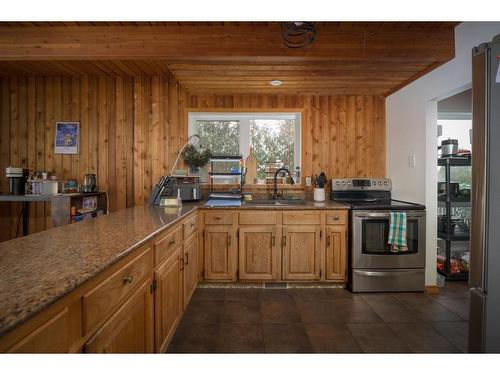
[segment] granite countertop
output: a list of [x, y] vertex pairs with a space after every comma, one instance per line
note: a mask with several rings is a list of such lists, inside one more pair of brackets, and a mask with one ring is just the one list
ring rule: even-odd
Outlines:
[[145, 205], [122, 210], [90, 220], [54, 228], [27, 236], [0, 243], [0, 337], [4, 334], [69, 293], [123, 257], [162, 230], [174, 224], [198, 208], [199, 204], [185, 204], [180, 208], [154, 207]]
[[0, 243], [0, 337], [66, 295], [122, 258], [161, 231], [176, 223], [199, 208], [206, 209], [263, 209], [290, 210], [313, 209], [349, 209], [346, 205], [331, 201], [320, 203], [309, 201], [301, 205], [292, 205], [244, 204], [240, 207], [204, 207], [205, 202], [185, 203], [181, 208], [142, 206], [138, 206], [122, 210], [90, 220], [54, 228], [27, 236]]

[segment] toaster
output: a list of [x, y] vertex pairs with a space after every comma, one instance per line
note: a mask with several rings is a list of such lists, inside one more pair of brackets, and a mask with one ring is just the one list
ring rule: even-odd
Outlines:
[[160, 205], [161, 198], [176, 198], [178, 195], [179, 190], [182, 201], [198, 201], [202, 199], [201, 188], [201, 181], [199, 176], [163, 176], [154, 188], [150, 198], [150, 204], [155, 205]]

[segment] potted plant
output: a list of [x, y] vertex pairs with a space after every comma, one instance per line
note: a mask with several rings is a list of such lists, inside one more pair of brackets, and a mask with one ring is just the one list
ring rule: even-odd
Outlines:
[[205, 166], [209, 161], [212, 155], [210, 149], [206, 149], [198, 150], [193, 145], [189, 144], [185, 148], [182, 153], [183, 159], [186, 165], [188, 165], [190, 170], [190, 174], [196, 175], [199, 174], [199, 168]]

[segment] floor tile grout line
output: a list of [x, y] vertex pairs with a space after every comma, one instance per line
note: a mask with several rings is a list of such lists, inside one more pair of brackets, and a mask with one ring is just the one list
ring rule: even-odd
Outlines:
[[434, 323], [455, 323], [453, 322], [430, 322], [429, 324], [434, 331], [435, 332], [440, 336], [446, 340], [451, 346], [457, 349], [460, 353], [464, 353], [461, 349], [452, 342], [451, 341], [449, 338], [442, 334], [435, 328]]
[[[445, 336], [438, 332], [434, 326], [433, 323], [438, 323], [436, 322], [423, 322], [423, 323], [431, 328], [431, 330], [446, 341], [452, 346], [450, 347], [452, 347], [459, 351], [458, 352], [462, 353], [462, 350], [459, 348], [453, 343]], [[395, 334], [394, 328], [391, 324], [389, 327]], [[417, 354], [421, 352], [417, 352], [411, 351], [412, 353]], [[402, 324], [412, 324], [410, 323], [399, 323]]]
[[[458, 320], [459, 321], [463, 321], [463, 319], [457, 314], [445, 306], [432, 299], [429, 296], [425, 295], [430, 303], [435, 304], [437, 303], [437, 305], [443, 308], [449, 313], [453, 315], [458, 318]], [[408, 305], [407, 301], [399, 299], [398, 299], [404, 306], [414, 313], [417, 314], [410, 305]], [[441, 320], [432, 320], [431, 322], [440, 322]], [[451, 320], [443, 320], [441, 321], [443, 322], [450, 321]], [[430, 321], [425, 320], [421, 319], [425, 322], [429, 322]], [[452, 320], [451, 321], [457, 321], [457, 320]]]

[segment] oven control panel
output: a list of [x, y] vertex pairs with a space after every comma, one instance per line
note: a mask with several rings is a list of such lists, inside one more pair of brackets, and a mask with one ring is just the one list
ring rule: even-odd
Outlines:
[[392, 183], [390, 179], [364, 178], [344, 178], [342, 179], [332, 179], [331, 181], [332, 191], [366, 191], [364, 190], [373, 191], [392, 191]]

